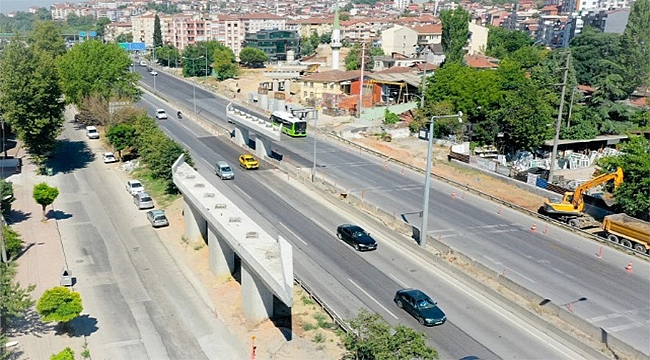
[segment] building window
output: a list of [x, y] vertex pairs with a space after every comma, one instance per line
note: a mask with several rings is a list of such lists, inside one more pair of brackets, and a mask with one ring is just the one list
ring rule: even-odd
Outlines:
[[303, 96], [306, 97], [307, 97], [307, 91], [304, 91], [304, 92]]
[[315, 87], [314, 86], [314, 82], [311, 82], [310, 85], [311, 88]]

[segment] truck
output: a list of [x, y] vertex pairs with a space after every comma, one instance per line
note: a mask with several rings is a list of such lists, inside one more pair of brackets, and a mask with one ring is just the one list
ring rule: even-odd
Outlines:
[[650, 223], [630, 216], [624, 213], [620, 213], [606, 216], [603, 221], [603, 228], [609, 241], [620, 244], [628, 248], [632, 248], [636, 251], [647, 254], [650, 249]]
[[623, 170], [619, 166], [615, 172], [602, 174], [590, 180], [575, 188], [574, 192], [566, 192], [562, 198], [547, 198], [539, 212], [545, 214], [554, 219], [567, 223], [572, 227], [581, 228], [599, 226], [599, 223], [589, 215], [584, 212], [584, 194], [590, 189], [613, 180], [614, 188], [618, 188], [623, 182]]

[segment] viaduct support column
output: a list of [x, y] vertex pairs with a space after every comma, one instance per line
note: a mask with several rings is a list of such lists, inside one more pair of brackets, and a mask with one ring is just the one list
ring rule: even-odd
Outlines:
[[184, 199], [184, 208], [183, 212], [185, 223], [185, 236], [189, 243], [193, 243], [199, 241], [204, 241], [204, 239], [207, 239], [207, 221], [202, 217], [200, 213], [194, 211], [192, 207], [186, 199]]
[[257, 155], [259, 159], [266, 159], [272, 156], [272, 150], [271, 141], [263, 137], [259, 136], [256, 139], [256, 155]]
[[239, 146], [248, 146], [249, 138], [249, 131], [246, 129], [239, 126], [235, 126], [235, 143]]
[[273, 314], [273, 295], [267, 288], [265, 284], [252, 273], [248, 269], [246, 264], [242, 263], [241, 268], [242, 296], [242, 311], [246, 319], [250, 321], [262, 321], [270, 318]]
[[211, 270], [213, 274], [219, 277], [231, 275], [234, 270], [234, 261], [235, 259], [233, 250], [228, 245], [226, 241], [220, 238], [218, 232], [209, 227], [208, 228], [209, 261]]

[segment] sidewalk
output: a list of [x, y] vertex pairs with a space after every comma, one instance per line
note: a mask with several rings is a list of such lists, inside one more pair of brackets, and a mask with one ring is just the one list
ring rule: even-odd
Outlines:
[[[28, 157], [24, 155], [22, 173], [11, 176], [5, 180], [13, 183], [15, 200], [12, 204], [12, 209], [7, 219], [10, 226], [21, 235], [26, 250], [16, 261], [18, 265], [16, 279], [24, 288], [33, 283], [36, 287], [32, 294], [32, 299], [36, 302], [45, 291], [59, 285], [59, 279], [61, 272], [65, 265], [65, 258], [60, 237], [57, 221], [51, 218], [43, 223], [41, 206], [36, 203], [32, 196], [34, 185], [42, 182], [51, 183], [48, 176], [36, 175], [36, 166], [29, 161]], [[55, 335], [54, 323], [45, 324], [41, 322], [34, 306], [29, 310], [25, 319], [9, 330], [7, 334], [11, 341], [18, 341], [18, 345], [13, 349], [19, 359], [45, 359], [69, 346], [78, 354], [82, 351], [84, 340], [66, 335]], [[50, 211], [51, 207], [46, 210]]]

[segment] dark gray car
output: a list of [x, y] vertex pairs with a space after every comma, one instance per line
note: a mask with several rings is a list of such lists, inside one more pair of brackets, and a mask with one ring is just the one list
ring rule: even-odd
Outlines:
[[443, 324], [446, 320], [446, 316], [444, 313], [430, 297], [423, 292], [417, 289], [401, 289], [396, 292], [394, 300], [397, 306], [403, 309], [416, 318], [420, 324], [427, 326], [431, 326]]
[[371, 250], [377, 249], [377, 242], [363, 229], [360, 226], [348, 224], [342, 224], [337, 227], [337, 237], [342, 240], [351, 245], [358, 251]]

